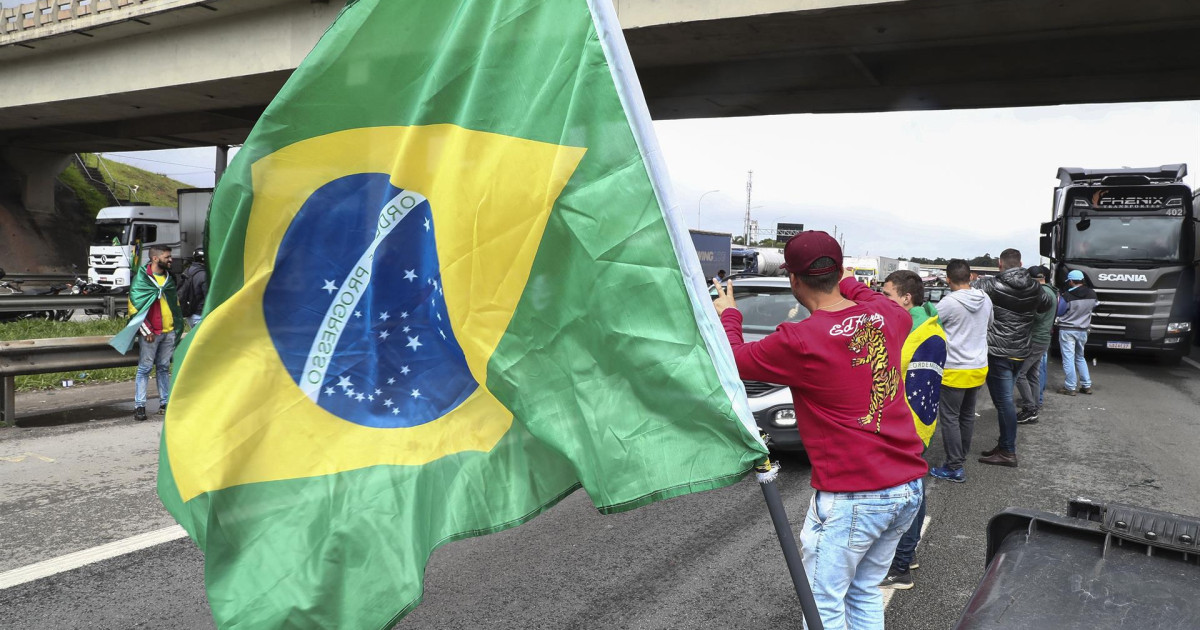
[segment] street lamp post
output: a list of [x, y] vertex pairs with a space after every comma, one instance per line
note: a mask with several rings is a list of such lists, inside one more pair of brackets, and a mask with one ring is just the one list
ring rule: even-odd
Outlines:
[[711, 190], [706, 192], [701, 195], [698, 201], [697, 220], [697, 229], [700, 229], [701, 225], [701, 205], [704, 197], [711, 193], [720, 192], [719, 190]]

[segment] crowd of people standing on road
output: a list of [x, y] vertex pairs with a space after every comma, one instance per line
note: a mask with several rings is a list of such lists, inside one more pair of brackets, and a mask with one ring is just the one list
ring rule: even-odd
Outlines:
[[[1083, 351], [1095, 297], [1077, 270], [1068, 274], [1069, 288], [1060, 297], [1046, 281], [1049, 273], [1044, 267], [1023, 268], [1019, 250], [1007, 249], [1001, 255], [998, 276], [976, 278], [965, 260], [952, 260], [946, 269], [951, 292], [936, 305], [926, 304], [920, 276], [908, 270], [888, 275], [879, 294], [860, 283], [842, 268], [843, 254], [836, 241], [823, 231], [797, 233], [784, 248], [785, 265], [794, 297], [813, 314], [806, 320], [782, 323], [775, 332], [756, 342], [745, 343], [732, 285], [718, 284], [715, 303], [742, 378], [790, 386], [800, 433], [811, 463], [813, 493], [800, 538], [804, 561], [821, 619], [826, 628], [883, 629], [883, 601], [880, 587], [911, 588], [914, 556], [925, 511], [923, 478], [927, 472], [936, 479], [965, 483], [964, 463], [971, 446], [979, 390], [986, 386], [997, 413], [1000, 435], [996, 446], [980, 453], [979, 463], [1018, 468], [1017, 425], [1037, 422], [1046, 384], [1045, 364], [1054, 322], [1058, 317], [1066, 378], [1062, 393], [1092, 392]], [[946, 460], [929, 469], [922, 455], [940, 422]]]

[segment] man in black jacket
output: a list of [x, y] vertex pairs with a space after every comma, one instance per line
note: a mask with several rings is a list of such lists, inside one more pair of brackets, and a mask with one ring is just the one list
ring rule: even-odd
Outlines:
[[205, 253], [203, 249], [195, 249], [192, 262], [184, 271], [182, 283], [179, 288], [178, 293], [182, 313], [190, 326], [194, 328], [202, 319], [208, 288], [208, 284]]
[[1054, 302], [1022, 265], [1020, 251], [1009, 248], [1001, 253], [999, 261], [1000, 274], [994, 277], [982, 277], [972, 285], [985, 292], [993, 302], [993, 321], [988, 331], [988, 372], [986, 380], [990, 395], [998, 413], [1000, 436], [996, 447], [982, 453], [981, 463], [1014, 467], [1018, 466], [1016, 451], [1017, 414], [1013, 398], [1014, 381], [1023, 361], [1029, 357], [1036, 314], [1054, 308]]

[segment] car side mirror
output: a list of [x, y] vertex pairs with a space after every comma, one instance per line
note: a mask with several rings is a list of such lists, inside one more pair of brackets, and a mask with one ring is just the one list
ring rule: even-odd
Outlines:
[[1076, 230], [1081, 231], [1087, 230], [1090, 226], [1090, 219], [1086, 212], [1081, 212], [1079, 220], [1075, 226]]

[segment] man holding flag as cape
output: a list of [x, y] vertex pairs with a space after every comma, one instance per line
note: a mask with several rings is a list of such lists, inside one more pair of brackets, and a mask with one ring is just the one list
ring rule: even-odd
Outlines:
[[145, 409], [149, 376], [152, 367], [156, 372], [156, 381], [159, 393], [159, 414], [164, 416], [168, 402], [170, 379], [170, 366], [177, 339], [182, 331], [183, 321], [176, 292], [176, 285], [169, 272], [172, 256], [169, 248], [157, 245], [149, 248], [150, 262], [143, 267], [135, 261], [133, 277], [130, 284], [129, 305], [130, 320], [128, 325], [112, 339], [111, 345], [123, 353], [128, 352], [136, 339], [140, 344], [140, 354], [135, 383], [135, 421], [145, 421], [147, 417]]

